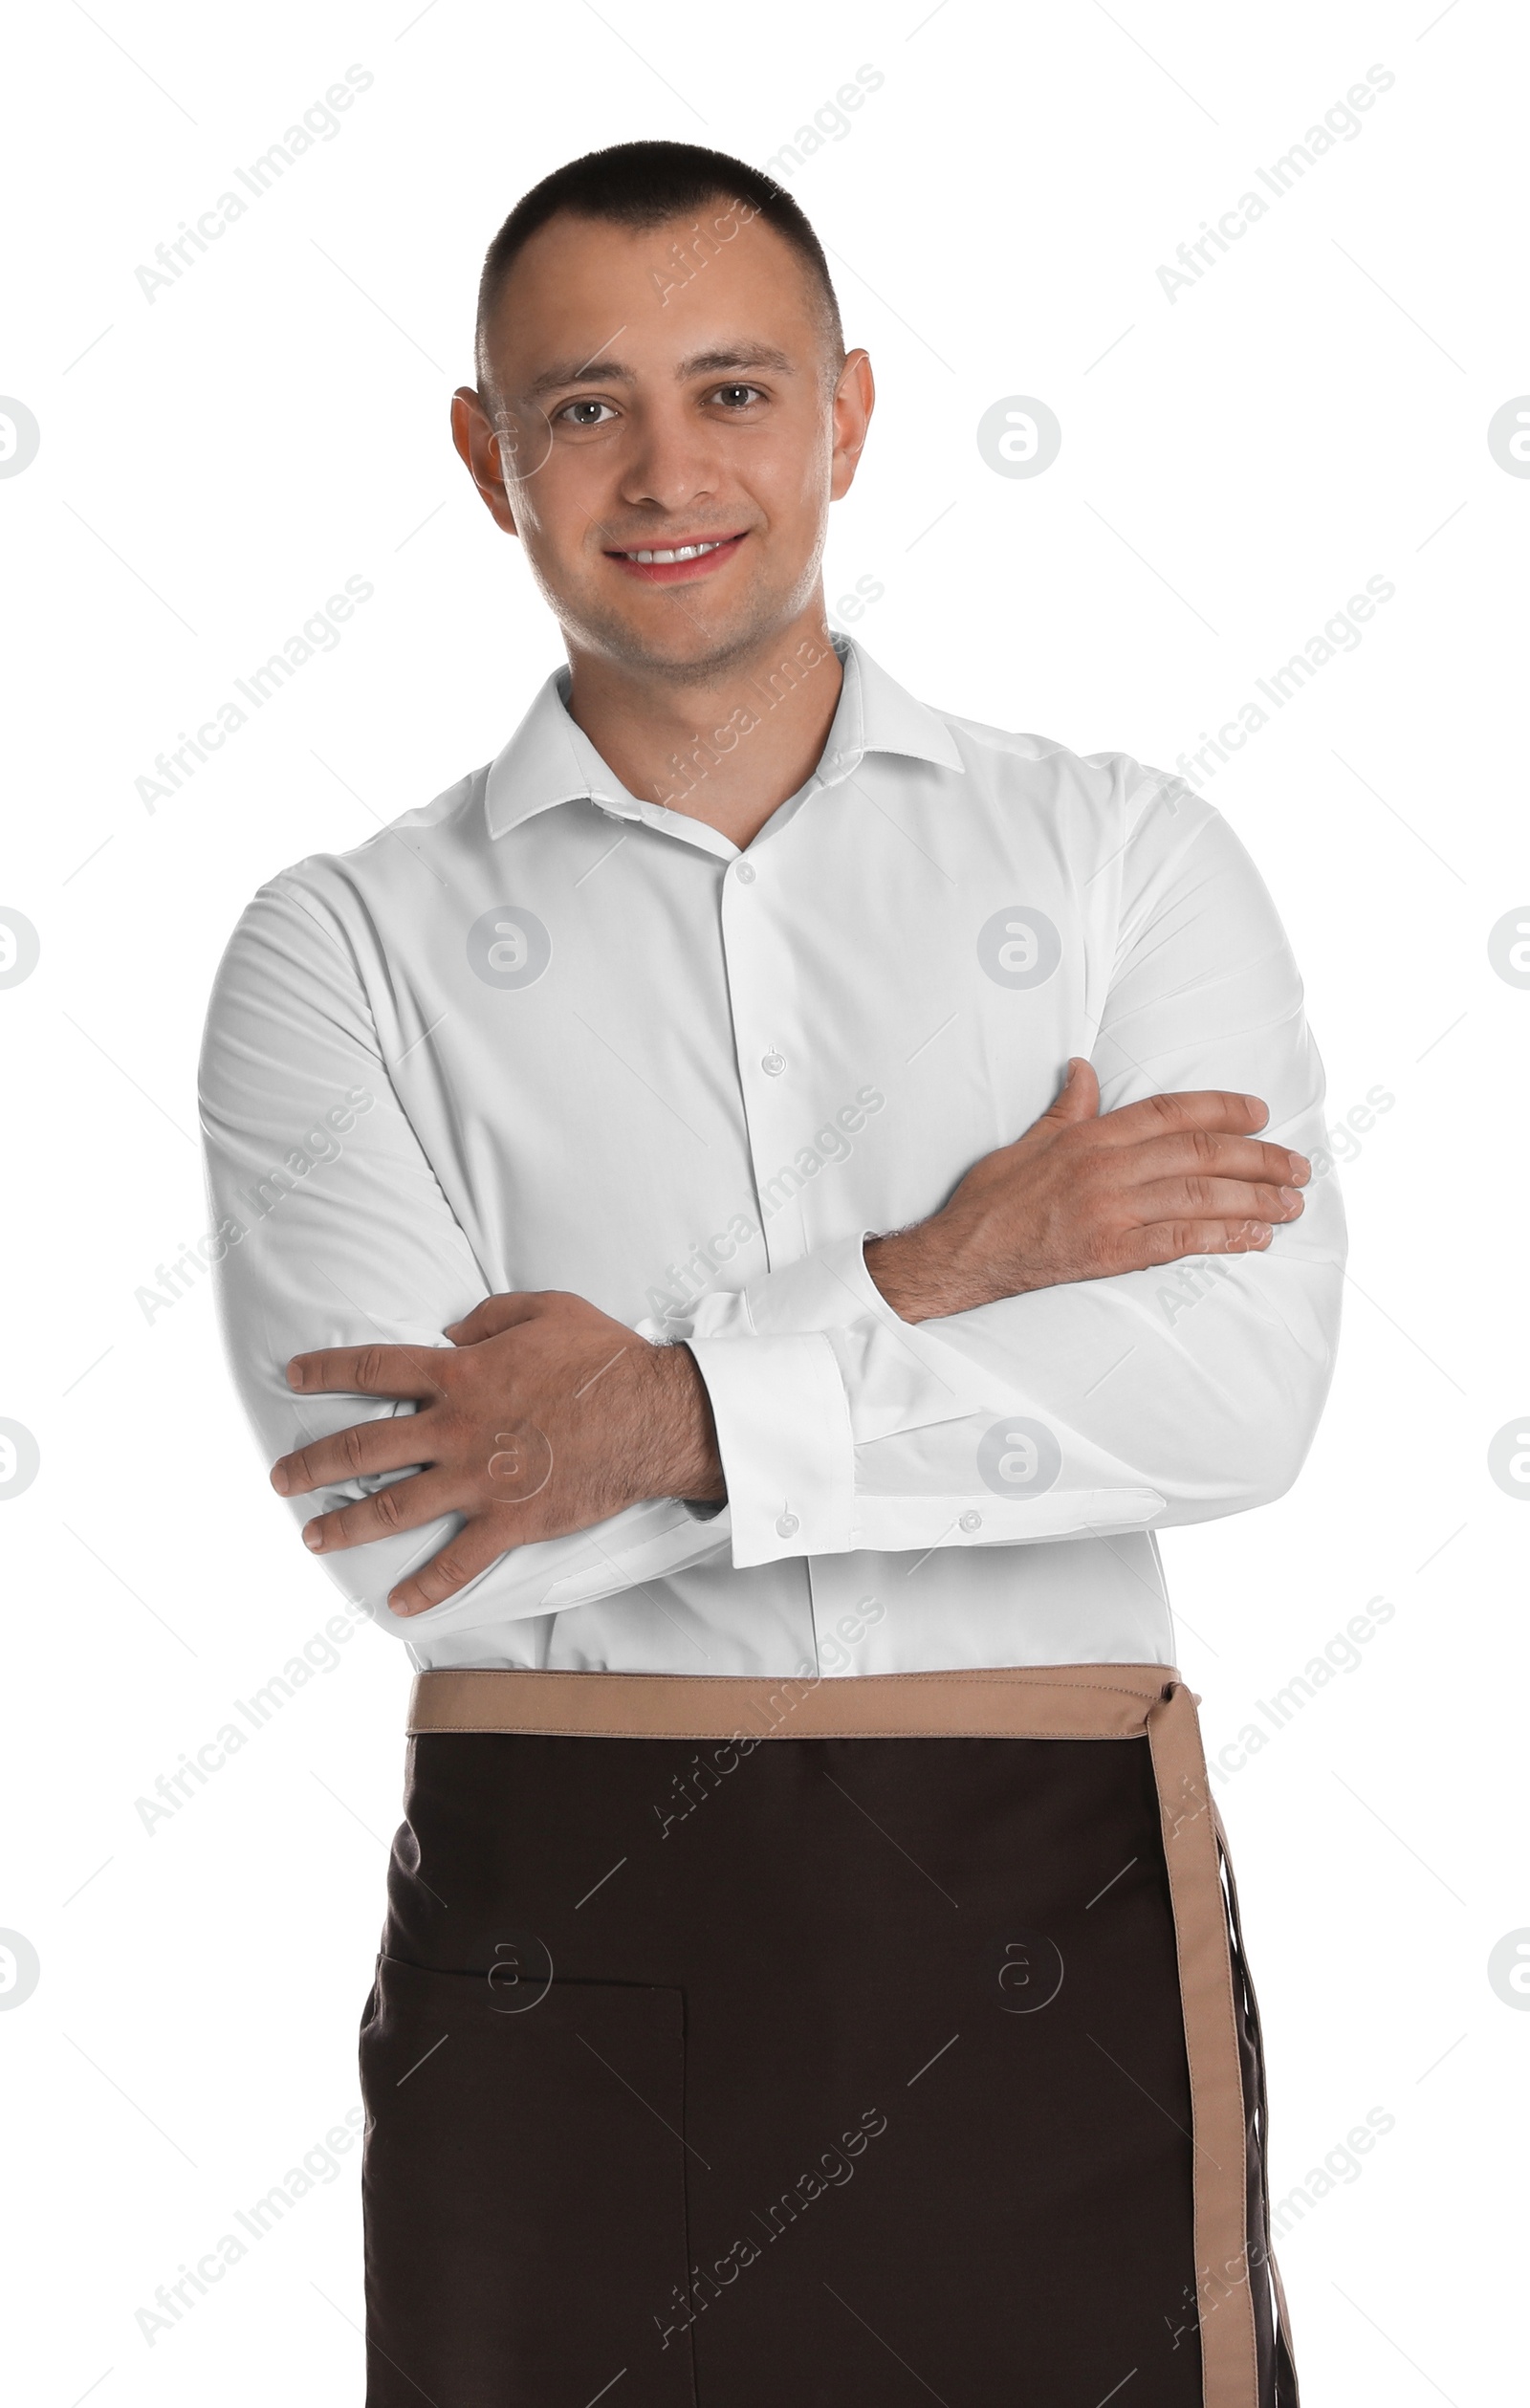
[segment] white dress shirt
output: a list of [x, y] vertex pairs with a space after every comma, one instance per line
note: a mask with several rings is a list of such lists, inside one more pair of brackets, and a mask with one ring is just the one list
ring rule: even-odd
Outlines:
[[[1343, 1203], [1322, 1161], [1323, 1079], [1292, 954], [1265, 887], [1227, 821], [1181, 781], [1117, 753], [1084, 755], [925, 707], [841, 635], [843, 688], [819, 769], [742, 850], [700, 820], [626, 794], [567, 711], [568, 668], [551, 675], [498, 758], [346, 854], [312, 856], [261, 887], [229, 942], [210, 1003], [200, 1083], [221, 1317], [232, 1372], [267, 1462], [323, 1434], [411, 1405], [289, 1391], [283, 1367], [293, 1352], [369, 1341], [429, 1346], [488, 1293], [571, 1289], [647, 1336], [690, 1342], [714, 1411], [729, 1503], [710, 1519], [672, 1500], [643, 1502], [580, 1534], [513, 1548], [458, 1595], [414, 1618], [394, 1616], [385, 1594], [461, 1526], [456, 1516], [322, 1559], [329, 1574], [407, 1646], [413, 1664], [797, 1675], [1079, 1661], [1174, 1660], [1155, 1531], [1259, 1505], [1286, 1490], [1306, 1454], [1332, 1372], [1344, 1248]], [[1269, 1104], [1265, 1136], [1315, 1158], [1305, 1212], [1263, 1252], [1051, 1287], [914, 1326], [894, 1315], [863, 1267], [863, 1238], [930, 1215], [977, 1158], [1020, 1135], [1053, 1102], [1072, 1052], [1093, 1060], [1106, 1110], [1159, 1091], [1230, 1086]], [[403, 1476], [387, 1473], [292, 1500], [299, 1522]]]

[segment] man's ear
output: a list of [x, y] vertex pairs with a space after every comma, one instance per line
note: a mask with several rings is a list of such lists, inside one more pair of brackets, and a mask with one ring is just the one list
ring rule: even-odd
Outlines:
[[502, 438], [496, 431], [477, 389], [464, 385], [454, 392], [451, 405], [451, 428], [453, 445], [467, 469], [483, 502], [501, 530], [513, 535], [518, 534], [501, 464]]
[[875, 388], [868, 354], [862, 348], [849, 352], [837, 383], [832, 407], [834, 443], [830, 498], [840, 499], [850, 488], [864, 446], [875, 403]]

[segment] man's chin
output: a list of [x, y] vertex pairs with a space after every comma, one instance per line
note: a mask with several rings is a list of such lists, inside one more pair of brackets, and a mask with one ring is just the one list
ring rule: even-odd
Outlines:
[[623, 616], [602, 614], [597, 619], [563, 620], [565, 633], [576, 649], [591, 651], [635, 678], [667, 683], [710, 682], [735, 666], [754, 664], [777, 635], [784, 645], [792, 622], [772, 614], [764, 620], [710, 620], [692, 609], [674, 613], [672, 624], [635, 624]]

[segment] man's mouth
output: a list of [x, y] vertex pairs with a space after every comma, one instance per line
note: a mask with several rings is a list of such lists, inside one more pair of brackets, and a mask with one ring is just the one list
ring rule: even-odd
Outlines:
[[699, 538], [669, 546], [609, 550], [606, 556], [632, 573], [643, 575], [648, 581], [673, 581], [678, 578], [710, 573], [735, 551], [744, 539], [744, 532], [720, 538]]

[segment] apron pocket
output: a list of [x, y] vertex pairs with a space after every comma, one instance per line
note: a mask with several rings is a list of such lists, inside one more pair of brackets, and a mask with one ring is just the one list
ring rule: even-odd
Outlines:
[[680, 1989], [545, 1979], [547, 1967], [510, 1959], [486, 1975], [431, 1971], [383, 1954], [361, 2027], [360, 2064], [366, 2116], [362, 2169], [368, 2330], [368, 2408], [512, 2408], [512, 2403], [580, 2408], [616, 2385], [622, 2408], [689, 2408], [694, 2397], [687, 2307], [684, 1997]]

